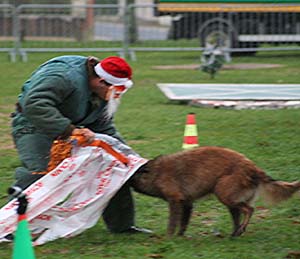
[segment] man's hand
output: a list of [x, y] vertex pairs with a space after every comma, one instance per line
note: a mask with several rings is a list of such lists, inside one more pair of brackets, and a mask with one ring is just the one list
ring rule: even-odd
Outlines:
[[92, 143], [95, 139], [95, 133], [89, 129], [88, 128], [84, 128], [80, 129], [77, 128], [72, 131], [72, 135], [77, 136], [82, 136], [84, 137], [86, 142], [88, 143]]

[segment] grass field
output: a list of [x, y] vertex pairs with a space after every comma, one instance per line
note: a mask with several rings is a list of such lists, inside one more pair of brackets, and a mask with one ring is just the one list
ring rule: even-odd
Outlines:
[[[233, 110], [200, 108], [169, 102], [156, 86], [157, 83], [299, 83], [300, 53], [260, 53], [253, 57], [233, 57], [233, 63], [256, 63], [283, 64], [281, 68], [249, 70], [222, 70], [213, 81], [209, 75], [197, 70], [155, 70], [151, 66], [164, 65], [194, 64], [200, 62], [200, 54], [195, 52], [185, 52], [183, 53], [137, 53], [137, 61], [130, 61], [134, 69], [134, 86], [124, 97], [116, 118], [116, 125], [128, 144], [137, 152], [145, 158], [151, 158], [160, 154], [172, 153], [181, 149], [186, 114], [193, 111], [196, 115], [199, 141], [199, 145], [212, 145], [225, 146], [236, 150], [246, 155], [253, 160], [272, 177], [291, 181], [300, 178], [300, 109], [268, 110]], [[160, 200], [134, 193], [136, 204], [136, 220], [138, 226], [150, 228], [156, 233], [152, 236], [142, 235], [115, 235], [108, 233], [101, 219], [95, 226], [82, 234], [71, 239], [65, 239], [48, 243], [35, 249], [37, 258], [57, 259], [64, 258], [98, 258], [129, 259], [151, 258], [184, 259], [198, 258], [211, 259], [271, 259], [300, 258], [300, 215], [299, 196], [275, 207], [269, 207], [258, 200], [256, 210], [246, 233], [241, 238], [231, 238], [231, 219], [226, 209], [213, 196], [197, 202], [185, 237], [166, 238], [165, 234], [168, 214], [167, 204]], [[48, 54], [30, 54], [28, 63], [10, 63], [7, 54], [0, 54], [0, 89], [1, 93], [0, 106], [0, 205], [4, 205], [7, 199], [6, 190], [13, 181], [14, 168], [20, 164], [10, 136], [10, 120], [9, 115], [12, 111], [22, 84], [34, 69], [41, 63], [54, 56], [55, 52]], [[0, 243], [0, 259], [11, 258], [12, 244]], [[81, 53], [85, 55], [108, 56], [95, 53]]]

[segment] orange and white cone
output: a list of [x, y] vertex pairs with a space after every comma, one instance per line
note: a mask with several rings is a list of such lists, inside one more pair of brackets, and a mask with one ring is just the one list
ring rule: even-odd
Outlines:
[[193, 113], [189, 113], [187, 116], [185, 129], [184, 134], [184, 138], [182, 147], [183, 149], [187, 149], [196, 147], [200, 146], [198, 144], [197, 127], [196, 123], [195, 114]]

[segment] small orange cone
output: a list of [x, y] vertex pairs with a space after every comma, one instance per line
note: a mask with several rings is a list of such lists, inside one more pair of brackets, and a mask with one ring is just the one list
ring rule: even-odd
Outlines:
[[183, 149], [187, 149], [196, 147], [200, 146], [198, 144], [197, 127], [196, 123], [195, 114], [193, 113], [189, 113], [187, 116], [185, 129], [184, 134], [184, 138], [182, 147]]

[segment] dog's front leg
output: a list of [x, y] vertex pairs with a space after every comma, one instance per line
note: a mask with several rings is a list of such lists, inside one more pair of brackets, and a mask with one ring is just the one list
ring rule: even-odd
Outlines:
[[169, 202], [169, 219], [168, 228], [167, 232], [168, 236], [173, 236], [175, 232], [176, 228], [179, 224], [181, 220], [182, 217], [183, 205], [182, 203], [177, 201], [172, 200], [170, 201]]
[[189, 223], [193, 207], [194, 206], [190, 203], [184, 203], [183, 206], [183, 212], [181, 220], [180, 229], [178, 233], [178, 235], [183, 235], [185, 232]]

